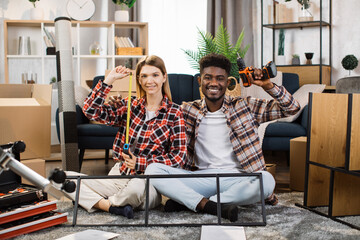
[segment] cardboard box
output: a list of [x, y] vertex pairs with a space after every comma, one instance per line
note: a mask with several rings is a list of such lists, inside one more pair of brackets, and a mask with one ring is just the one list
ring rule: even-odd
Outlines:
[[0, 144], [4, 144], [21, 140], [25, 141], [26, 147], [25, 152], [21, 154], [21, 159], [42, 158], [49, 157], [51, 149], [51, 103], [52, 85], [43, 85], [31, 84], [27, 85], [23, 84], [0, 84]]
[[[22, 160], [21, 163], [28, 167], [37, 173], [45, 178], [46, 178], [46, 171], [45, 160], [43, 159], [32, 159], [28, 160]], [[23, 184], [34, 185], [26, 179], [22, 177], [21, 179], [21, 183]]]
[[304, 191], [305, 175], [306, 155], [307, 141], [307, 137], [298, 137], [290, 140], [290, 188], [293, 190], [300, 191]]
[[120, 48], [116, 48], [116, 55], [143, 55], [143, 48], [141, 47], [118, 47]]
[[[118, 96], [120, 93], [122, 99], [123, 98], [129, 97], [128, 96], [128, 91], [110, 91], [107, 97], [106, 101], [108, 101], [109, 97], [112, 96]], [[136, 92], [132, 92], [132, 94], [131, 95], [136, 97]]]
[[276, 164], [266, 164], [266, 170], [273, 175], [273, 176], [275, 180], [276, 172]]

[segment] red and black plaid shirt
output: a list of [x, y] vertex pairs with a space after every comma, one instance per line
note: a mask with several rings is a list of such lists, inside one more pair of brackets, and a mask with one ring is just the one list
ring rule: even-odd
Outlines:
[[[227, 120], [227, 124], [230, 129], [230, 140], [232, 144], [234, 152], [240, 164], [242, 170], [246, 172], [253, 172], [265, 169], [265, 163], [258, 133], [258, 128], [260, 123], [288, 116], [293, 115], [300, 110], [300, 105], [283, 86], [278, 86], [274, 84], [273, 88], [267, 91], [274, 99], [270, 100], [258, 99], [249, 97], [245, 98], [239, 97], [234, 98], [226, 95], [221, 110], [225, 115]], [[197, 139], [199, 126], [202, 119], [208, 112], [204, 99], [181, 104], [186, 123], [186, 127], [188, 146], [187, 158], [189, 159], [186, 163], [185, 168], [190, 169], [194, 167], [195, 142]]]
[[[185, 125], [183, 115], [179, 105], [171, 102], [165, 95], [160, 108], [156, 111], [156, 117], [145, 122], [146, 112], [145, 104], [146, 100], [145, 98], [138, 99], [132, 96], [129, 135], [129, 142], [130, 146], [138, 137], [136, 145], [133, 153], [137, 158], [135, 169], [131, 171], [132, 175], [136, 172], [144, 172], [148, 164], [155, 162], [162, 163], [174, 167], [183, 167], [186, 154], [186, 140]], [[105, 103], [106, 97], [112, 87], [100, 81], [86, 100], [83, 109], [84, 114], [91, 120], [97, 121], [108, 125], [120, 127], [116, 136], [113, 147], [114, 155], [114, 160], [123, 161], [122, 154], [126, 136], [127, 106], [128, 98], [122, 99], [120, 103], [120, 107], [113, 107]], [[124, 174], [126, 170], [125, 164], [120, 164], [120, 173]]]

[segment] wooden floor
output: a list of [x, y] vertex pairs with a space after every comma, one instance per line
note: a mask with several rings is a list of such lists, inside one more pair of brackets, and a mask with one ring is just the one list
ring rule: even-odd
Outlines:
[[[289, 192], [292, 190], [288, 187], [290, 182], [289, 167], [287, 161], [287, 152], [264, 152], [266, 163], [272, 163], [276, 164], [276, 185], [275, 192], [279, 193], [282, 192]], [[82, 173], [95, 176], [103, 175], [107, 175], [110, 170], [115, 163], [110, 159], [107, 166], [104, 159], [105, 155], [105, 150], [86, 150], [82, 167], [81, 171]], [[51, 171], [52, 170], [57, 167], [62, 168], [61, 157], [60, 149], [56, 147], [52, 149], [52, 153], [50, 157], [46, 159], [46, 171], [48, 176]], [[110, 154], [111, 157], [111, 151]]]

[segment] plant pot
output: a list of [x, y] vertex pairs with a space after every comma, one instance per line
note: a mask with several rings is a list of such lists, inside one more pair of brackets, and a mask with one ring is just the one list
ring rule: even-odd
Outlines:
[[31, 8], [30, 11], [30, 18], [33, 20], [43, 20], [44, 18], [44, 12], [42, 8]]
[[114, 18], [115, 22], [128, 22], [129, 20], [129, 12], [126, 10], [117, 10], [116, 12], [115, 10], [115, 14]]
[[313, 64], [312, 63], [312, 60], [314, 53], [310, 52], [307, 52], [306, 54], [305, 52], [305, 56], [307, 60], [306, 59], [306, 64], [309, 65]]
[[300, 65], [300, 58], [298, 57], [293, 57], [292, 60], [292, 65]]

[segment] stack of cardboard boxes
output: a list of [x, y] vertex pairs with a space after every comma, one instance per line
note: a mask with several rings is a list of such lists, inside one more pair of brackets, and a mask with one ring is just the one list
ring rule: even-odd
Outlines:
[[[22, 140], [26, 144], [26, 148], [24, 152], [20, 154], [20, 162], [44, 177], [46, 176], [45, 158], [50, 157], [51, 147], [51, 101], [52, 85], [23, 84], [0, 84], [0, 145], [2, 145]], [[42, 191], [32, 187], [28, 180], [15, 175], [10, 169], [0, 174], [0, 178], [4, 181], [0, 185], [3, 190], [1, 198], [5, 201], [7, 197], [11, 206], [0, 206], [0, 238], [5, 239], [54, 225], [62, 223], [67, 221], [67, 217], [61, 214], [51, 212], [56, 209], [56, 203], [48, 202], [46, 194], [43, 196], [38, 196]], [[27, 193], [30, 196], [34, 192], [34, 197], [24, 202], [22, 200]], [[24, 208], [24, 204], [33, 206]], [[42, 200], [46, 200], [40, 204], [36, 203]]]

